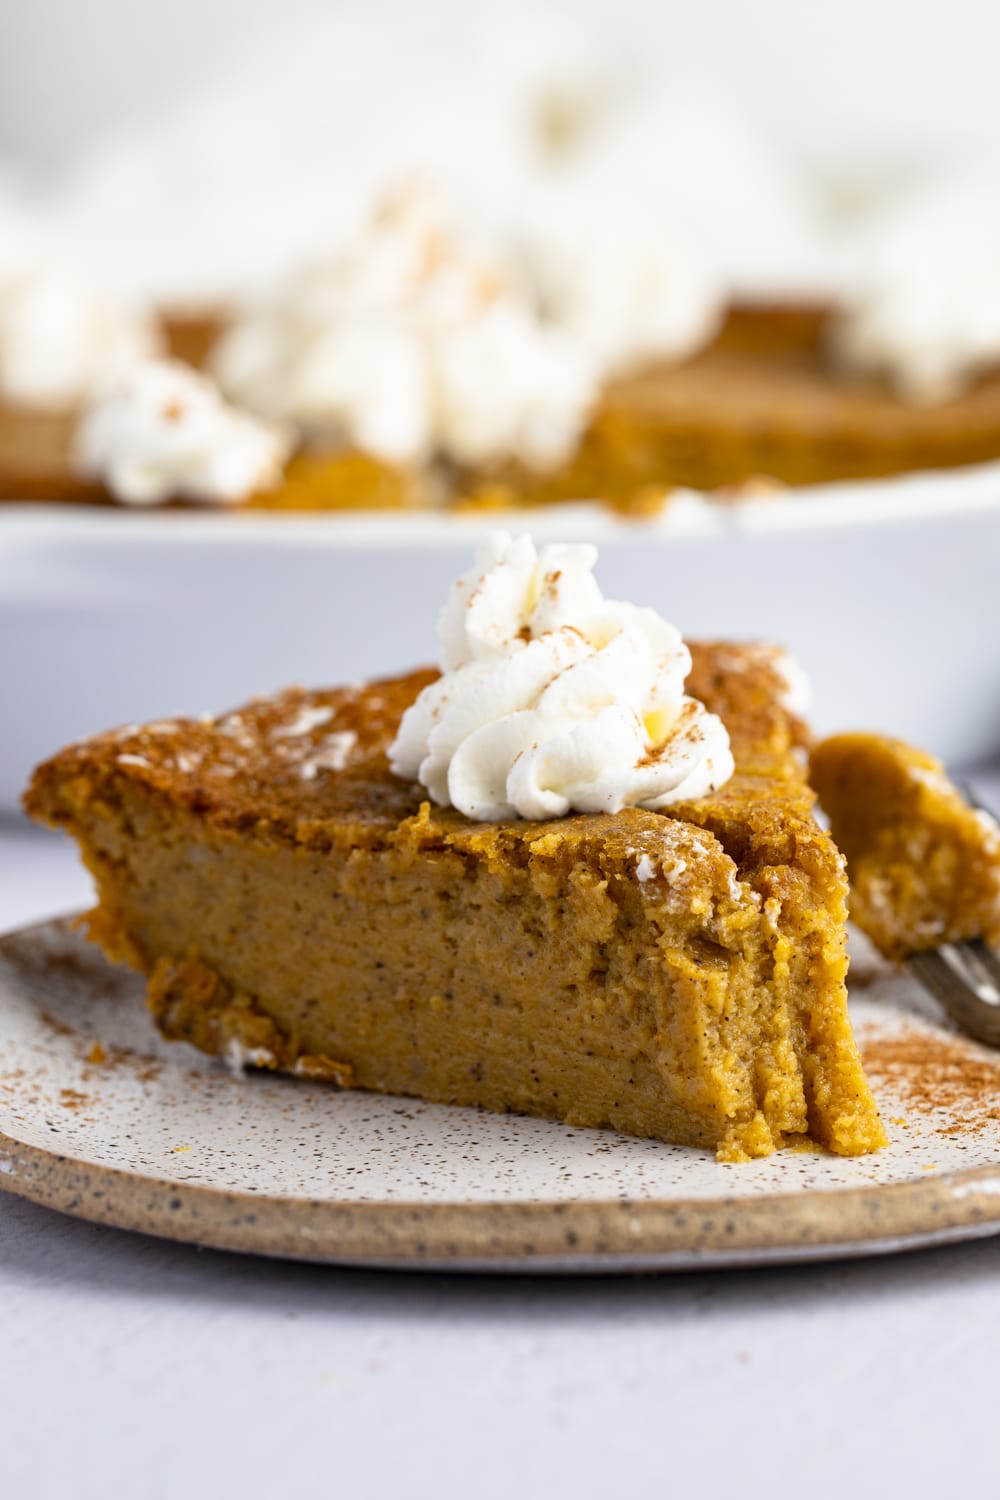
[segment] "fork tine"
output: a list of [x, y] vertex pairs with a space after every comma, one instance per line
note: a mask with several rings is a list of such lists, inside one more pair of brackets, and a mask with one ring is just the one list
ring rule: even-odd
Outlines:
[[[980, 1001], [990, 1005], [1000, 1005], [1000, 988], [992, 968], [996, 961], [984, 944], [978, 940], [958, 942], [942, 945], [941, 952], [946, 962], [957, 976]], [[989, 956], [984, 960], [984, 954]]]
[[909, 969], [960, 1028], [990, 1046], [1000, 1046], [1000, 1004], [983, 1000], [970, 987], [968, 981], [954, 966], [954, 950], [931, 950], [911, 956], [907, 962]]
[[976, 939], [960, 946], [970, 954], [975, 963], [981, 967], [988, 977], [990, 982], [1000, 995], [1000, 954], [981, 939]]
[[942, 1006], [950, 1011], [954, 998], [964, 990], [964, 985], [947, 961], [941, 950], [930, 950], [910, 955], [905, 963], [907, 967]]

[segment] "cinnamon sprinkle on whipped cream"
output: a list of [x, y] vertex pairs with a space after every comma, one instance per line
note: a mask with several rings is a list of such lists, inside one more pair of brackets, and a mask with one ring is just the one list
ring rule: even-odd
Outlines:
[[438, 623], [443, 675], [423, 691], [404, 716], [389, 755], [393, 772], [426, 787], [433, 801], [481, 821], [555, 818], [573, 811], [613, 813], [631, 805], [654, 810], [713, 792], [730, 779], [734, 769], [728, 734], [721, 720], [683, 691], [692, 658], [678, 631], [651, 609], [605, 599], [592, 573], [597, 554], [591, 545], [549, 545], [537, 551], [530, 537], [497, 532], [482, 546], [473, 569], [455, 583]]

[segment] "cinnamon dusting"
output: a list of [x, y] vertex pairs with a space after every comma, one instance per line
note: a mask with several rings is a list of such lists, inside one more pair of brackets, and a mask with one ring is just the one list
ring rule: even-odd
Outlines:
[[898, 1097], [902, 1106], [921, 1116], [941, 1116], [933, 1128], [938, 1135], [953, 1136], [978, 1133], [987, 1122], [1000, 1122], [1000, 1056], [992, 1057], [969, 1043], [929, 1033], [861, 1037], [859, 1041], [864, 1067], [872, 1083], [887, 1085]]

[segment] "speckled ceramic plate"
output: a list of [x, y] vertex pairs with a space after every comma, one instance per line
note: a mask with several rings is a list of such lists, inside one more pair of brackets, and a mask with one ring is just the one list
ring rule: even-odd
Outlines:
[[721, 1166], [708, 1153], [518, 1117], [441, 1107], [255, 1074], [241, 1079], [188, 1047], [160, 1042], [143, 1008], [141, 980], [109, 964], [65, 923], [50, 923], [0, 938], [0, 1185], [39, 1203], [95, 1221], [205, 1245], [334, 1263], [508, 1271], [678, 1269], [877, 1253], [1000, 1232], [1000, 1057], [954, 1034], [911, 981], [881, 968], [855, 969], [854, 1018], [893, 1144], [878, 1156], [848, 1161], [813, 1152], [788, 1152], [745, 1166]]

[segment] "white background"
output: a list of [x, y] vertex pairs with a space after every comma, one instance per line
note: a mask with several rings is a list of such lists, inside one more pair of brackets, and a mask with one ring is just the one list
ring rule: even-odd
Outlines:
[[[837, 157], [853, 148], [898, 159], [930, 148], [963, 148], [1000, 135], [1000, 92], [996, 80], [1000, 35], [1000, 8], [988, 0], [778, 0], [552, 0], [546, 8], [569, 12], [633, 38], [639, 55], [653, 48], [673, 67], [719, 79], [754, 116], [778, 130], [810, 157]], [[99, 134], [138, 119], [170, 98], [188, 77], [210, 77], [249, 33], [270, 21], [345, 5], [343, 0], [91, 0], [0, 0], [0, 159], [8, 155], [51, 170], [72, 161]], [[477, 0], [483, 13], [501, 0]], [[373, 104], [379, 108], [378, 80], [373, 78]]]

